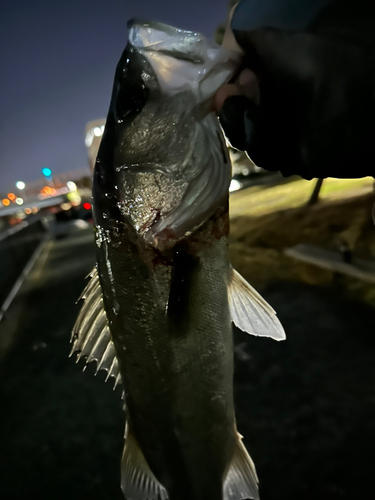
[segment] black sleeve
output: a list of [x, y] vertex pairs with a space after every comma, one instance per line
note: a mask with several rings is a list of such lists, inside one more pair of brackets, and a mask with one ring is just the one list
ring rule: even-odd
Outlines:
[[[374, 72], [375, 44], [375, 2], [371, 0], [336, 0], [318, 12], [305, 31], [288, 30], [273, 26], [267, 26], [250, 30], [236, 29], [236, 15], [233, 19], [233, 28], [237, 41], [245, 51], [244, 64], [255, 71], [260, 81], [260, 103], [258, 107], [243, 97], [234, 97], [227, 99], [220, 114], [223, 127], [234, 147], [247, 151], [250, 157], [260, 166], [270, 170], [279, 170], [285, 175], [297, 174], [308, 179], [315, 177], [336, 177], [349, 178], [375, 175], [375, 149], [373, 144], [375, 136], [375, 76]], [[243, 26], [243, 17], [237, 27]]]

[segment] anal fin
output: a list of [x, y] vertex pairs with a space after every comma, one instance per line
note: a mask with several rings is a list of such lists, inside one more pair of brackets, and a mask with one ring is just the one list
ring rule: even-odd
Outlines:
[[122, 458], [121, 469], [121, 487], [125, 497], [128, 500], [168, 500], [168, 495], [166, 489], [159, 483], [150, 469], [146, 461], [137, 441], [129, 424], [127, 422], [125, 430], [125, 444]]
[[250, 499], [259, 500], [258, 485], [258, 478], [256, 473], [255, 466], [251, 458], [242, 442], [242, 438], [237, 432], [237, 439], [235, 451], [224, 483], [224, 500], [237, 500]]

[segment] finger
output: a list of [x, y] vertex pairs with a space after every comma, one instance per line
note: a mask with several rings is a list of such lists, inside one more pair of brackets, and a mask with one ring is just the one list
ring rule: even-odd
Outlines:
[[240, 85], [236, 83], [232, 84], [226, 84], [219, 89], [216, 94], [214, 98], [214, 109], [216, 113], [220, 113], [219, 112], [223, 105], [226, 99], [231, 96], [240, 95], [243, 93], [242, 89]]
[[259, 104], [260, 97], [259, 86], [259, 79], [253, 71], [249, 69], [244, 69], [240, 74], [238, 78], [237, 82], [241, 90], [243, 95], [244, 95], [253, 101], [257, 104]]
[[254, 72], [248, 69], [244, 69], [240, 74], [236, 82], [232, 84], [226, 84], [218, 90], [215, 96], [214, 101], [214, 109], [218, 114], [226, 99], [231, 96], [239, 95], [243, 95], [252, 100], [257, 104], [259, 103], [259, 81], [257, 77]]

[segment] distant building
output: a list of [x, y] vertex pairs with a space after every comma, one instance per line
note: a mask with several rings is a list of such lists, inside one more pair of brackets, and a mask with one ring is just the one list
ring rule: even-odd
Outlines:
[[103, 133], [105, 125], [105, 119], [103, 118], [88, 122], [85, 129], [85, 144], [87, 149], [89, 165], [92, 172], [93, 171], [99, 147]]

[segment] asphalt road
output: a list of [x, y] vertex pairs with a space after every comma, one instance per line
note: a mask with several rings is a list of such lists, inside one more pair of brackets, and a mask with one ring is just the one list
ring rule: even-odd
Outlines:
[[[289, 338], [281, 343], [249, 336], [237, 331], [235, 335], [235, 393], [238, 427], [257, 466], [262, 500], [302, 500], [374, 499], [373, 479], [375, 467], [375, 337], [374, 333], [375, 311], [364, 305], [345, 299], [339, 287], [317, 288], [296, 284], [277, 283], [263, 293], [278, 312]], [[92, 229], [80, 231], [50, 243], [0, 325], [0, 336], [5, 340], [0, 367], [0, 497], [5, 500], [98, 499], [122, 500], [119, 469], [123, 442], [124, 422], [119, 388], [113, 391], [111, 382], [104, 383], [105, 373], [93, 377], [93, 365], [82, 374], [83, 361], [78, 364], [68, 357], [70, 332], [79, 308], [75, 303], [84, 285], [84, 278], [94, 265], [94, 249]]]

